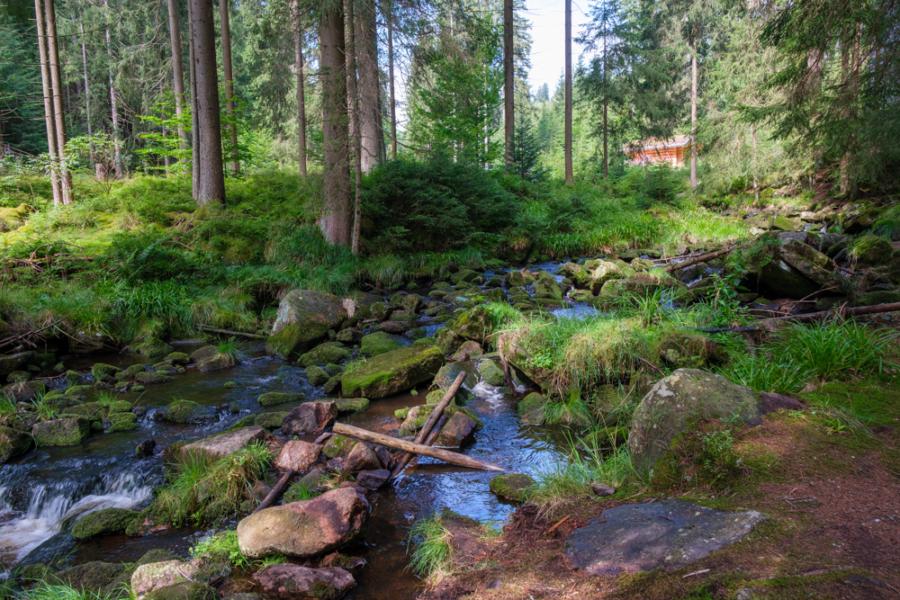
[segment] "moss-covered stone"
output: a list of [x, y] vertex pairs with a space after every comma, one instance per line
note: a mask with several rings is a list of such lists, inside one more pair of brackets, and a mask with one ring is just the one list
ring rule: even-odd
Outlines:
[[104, 382], [112, 381], [115, 377], [116, 374], [120, 369], [116, 366], [105, 363], [95, 363], [91, 369], [91, 373], [95, 381]]
[[363, 355], [370, 357], [397, 349], [401, 346], [400, 342], [392, 335], [382, 331], [379, 331], [362, 336], [360, 349]]
[[525, 474], [513, 473], [498, 475], [492, 478], [489, 484], [489, 488], [491, 492], [500, 498], [512, 502], [521, 503], [527, 501], [530, 491], [534, 488], [535, 482], [533, 478]]
[[548, 401], [545, 396], [537, 392], [531, 392], [524, 397], [518, 404], [517, 408], [521, 421], [526, 424], [538, 426], [544, 424], [545, 420], [545, 408]]
[[351, 449], [355, 442], [353, 439], [337, 434], [330, 437], [323, 447], [322, 452], [326, 457], [331, 458], [344, 455]]
[[485, 359], [478, 363], [477, 369], [483, 381], [489, 385], [496, 386], [502, 386], [506, 380], [502, 369], [498, 366], [494, 360], [490, 359]]
[[871, 266], [880, 264], [889, 261], [893, 253], [893, 248], [890, 242], [884, 238], [876, 235], [867, 234], [860, 237], [853, 243], [850, 249], [850, 255], [858, 264]]
[[362, 412], [368, 409], [370, 403], [367, 398], [360, 397], [356, 398], [339, 398], [335, 400], [335, 405], [339, 413], [351, 413]]
[[381, 398], [401, 392], [428, 381], [437, 371], [443, 361], [443, 354], [436, 345], [413, 345], [381, 354], [364, 361], [351, 364], [341, 376], [342, 395], [349, 396], [358, 395], [369, 398]]
[[301, 355], [297, 362], [300, 366], [307, 367], [315, 365], [324, 365], [330, 363], [338, 363], [350, 357], [351, 351], [342, 344], [338, 342], [324, 342], [305, 353]]
[[317, 366], [309, 366], [305, 371], [308, 382], [315, 386], [319, 386], [325, 384], [331, 377], [327, 371], [323, 367]]
[[89, 513], [78, 519], [72, 527], [71, 534], [77, 540], [82, 540], [97, 536], [124, 532], [130, 522], [139, 516], [138, 512], [131, 510], [119, 508], [106, 508]]
[[[70, 567], [58, 572], [52, 578], [80, 590], [85, 590], [89, 593], [84, 596], [93, 598], [95, 593], [100, 597], [117, 597], [119, 592], [127, 585], [130, 574], [125, 564], [99, 561], [91, 561]], [[46, 580], [47, 576], [39, 578]]]
[[186, 365], [190, 362], [191, 358], [187, 353], [176, 351], [174, 351], [165, 356], [163, 360], [168, 363], [175, 365]]
[[35, 423], [32, 428], [32, 436], [39, 447], [60, 446], [71, 446], [80, 444], [90, 434], [91, 428], [90, 420], [79, 416], [71, 416]]
[[305, 395], [299, 392], [267, 392], [262, 394], [258, 398], [258, 403], [262, 406], [273, 406], [290, 403], [297, 403], [301, 402], [305, 399]]
[[115, 432], [132, 431], [138, 428], [137, 415], [131, 412], [118, 412], [116, 413], [110, 413], [108, 417], [109, 424], [107, 430], [109, 433]]
[[219, 597], [214, 588], [204, 583], [189, 581], [186, 581], [154, 590], [145, 596], [143, 600], [215, 600]]
[[149, 385], [165, 383], [171, 381], [172, 377], [166, 373], [158, 371], [139, 371], [134, 377], [135, 381], [143, 385]]
[[286, 411], [276, 411], [274, 412], [266, 412], [256, 415], [253, 420], [254, 424], [270, 430], [276, 429], [280, 427], [284, 419], [289, 413]]
[[279, 304], [277, 316], [270, 336], [267, 341], [267, 350], [285, 358], [296, 352], [303, 352], [328, 335], [329, 330], [337, 328], [347, 316], [340, 298], [330, 294], [309, 290], [292, 290], [286, 294]]
[[175, 399], [169, 403], [161, 413], [163, 419], [171, 423], [182, 424], [188, 424], [196, 419], [201, 407], [197, 402], [183, 399]]
[[28, 451], [32, 445], [32, 439], [27, 433], [8, 427], [0, 426], [0, 464], [4, 464], [11, 459], [21, 455]]

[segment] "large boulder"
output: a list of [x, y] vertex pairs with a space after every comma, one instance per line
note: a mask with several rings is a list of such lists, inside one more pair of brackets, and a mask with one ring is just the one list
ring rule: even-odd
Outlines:
[[201, 558], [196, 558], [190, 561], [184, 561], [175, 559], [142, 564], [135, 569], [131, 577], [131, 592], [137, 600], [148, 600], [164, 598], [184, 598], [183, 594], [167, 596], [159, 594], [165, 589], [192, 584], [213, 584], [224, 579], [229, 574], [230, 570], [227, 565], [221, 564]]
[[77, 540], [82, 540], [97, 536], [124, 532], [129, 524], [139, 515], [136, 511], [120, 508], [106, 508], [89, 513], [78, 519], [72, 527], [71, 534]]
[[253, 442], [264, 441], [268, 439], [269, 435], [263, 427], [257, 426], [248, 426], [210, 436], [187, 444], [180, 448], [181, 455], [200, 454], [212, 459], [222, 458], [242, 449]]
[[78, 416], [72, 416], [34, 423], [32, 430], [32, 436], [37, 446], [43, 447], [54, 446], [71, 446], [80, 444], [90, 433], [91, 429], [90, 419]]
[[306, 558], [332, 550], [352, 539], [360, 530], [369, 512], [369, 505], [364, 496], [355, 487], [343, 487], [332, 490], [312, 499], [263, 509], [241, 520], [237, 527], [238, 542], [241, 552], [249, 558], [260, 558], [273, 554], [281, 554], [289, 557]]
[[31, 447], [33, 442], [31, 436], [21, 431], [8, 427], [0, 426], [0, 464], [4, 464], [11, 459], [21, 455], [28, 451]]
[[380, 354], [365, 361], [352, 364], [346, 369], [341, 378], [342, 391], [344, 396], [360, 395], [371, 399], [387, 397], [412, 388], [431, 379], [439, 369], [443, 361], [443, 354], [437, 346], [415, 344], [410, 346]]
[[334, 401], [316, 401], [302, 403], [289, 412], [282, 422], [282, 431], [287, 435], [295, 435], [300, 436], [319, 433], [331, 424], [337, 417], [337, 408]]
[[324, 365], [332, 363], [338, 363], [350, 357], [352, 351], [339, 342], [324, 342], [301, 355], [297, 361], [300, 366], [307, 367], [318, 365]]
[[378, 331], [362, 336], [360, 348], [363, 355], [368, 356], [373, 356], [394, 350], [402, 346], [396, 337], [383, 331]]
[[300, 473], [306, 473], [310, 468], [317, 461], [322, 448], [320, 445], [300, 440], [290, 440], [283, 446], [276, 459], [274, 464], [278, 469]]
[[352, 575], [344, 569], [339, 567], [320, 568], [316, 569], [294, 564], [279, 564], [264, 568], [253, 575], [254, 580], [267, 598], [291, 600], [336, 600], [346, 594], [356, 583]]
[[295, 352], [303, 352], [327, 336], [329, 330], [337, 328], [348, 316], [347, 312], [341, 299], [331, 294], [310, 290], [292, 290], [285, 295], [280, 302], [272, 332], [267, 342], [268, 351], [285, 358]]
[[746, 422], [756, 419], [760, 413], [757, 393], [746, 387], [737, 385], [719, 375], [696, 369], [678, 369], [668, 376], [658, 381], [643, 398], [634, 412], [632, 424], [628, 439], [628, 445], [634, 465], [640, 470], [649, 471], [667, 454], [673, 441], [681, 434], [701, 421], [712, 419], [739, 419]]
[[844, 289], [845, 283], [832, 260], [807, 243], [805, 234], [786, 232], [774, 237], [764, 237], [757, 244], [753, 257], [760, 286], [764, 292], [776, 297], [789, 298], [804, 298], [822, 289], [828, 289], [833, 293], [839, 293]]

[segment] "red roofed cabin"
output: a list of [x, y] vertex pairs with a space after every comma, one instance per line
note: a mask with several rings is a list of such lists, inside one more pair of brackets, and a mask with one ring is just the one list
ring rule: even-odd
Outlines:
[[690, 137], [685, 134], [666, 139], [651, 138], [624, 145], [623, 150], [627, 157], [630, 164], [637, 165], [666, 164], [672, 167], [680, 167], [684, 165], [690, 148]]

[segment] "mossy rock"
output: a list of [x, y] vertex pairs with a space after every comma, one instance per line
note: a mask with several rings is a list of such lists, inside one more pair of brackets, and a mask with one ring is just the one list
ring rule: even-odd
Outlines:
[[890, 261], [893, 253], [893, 248], [890, 242], [879, 236], [869, 234], [859, 237], [852, 245], [848, 254], [859, 264], [869, 266], [885, 263]]
[[[129, 583], [130, 572], [125, 564], [100, 561], [91, 561], [67, 568], [55, 574], [52, 578], [77, 589], [86, 591], [91, 595], [85, 594], [84, 598], [94, 598], [94, 592], [101, 598], [119, 598], [121, 590]], [[40, 579], [47, 579], [47, 576]]]
[[258, 414], [253, 419], [253, 424], [272, 430], [280, 428], [284, 418], [290, 413], [287, 411], [276, 411], [274, 412], [266, 412]]
[[545, 396], [537, 392], [531, 392], [519, 401], [517, 408], [518, 413], [522, 422], [528, 425], [532, 425], [539, 426], [544, 424], [545, 420], [545, 409], [548, 401]]
[[501, 499], [511, 502], [522, 503], [528, 500], [529, 495], [535, 484], [535, 480], [531, 477], [525, 474], [513, 473], [498, 475], [492, 478], [489, 484], [490, 491]]
[[443, 360], [443, 354], [436, 345], [413, 345], [381, 354], [364, 361], [357, 362], [349, 365], [340, 378], [343, 396], [361, 396], [373, 399], [386, 397], [412, 388], [431, 379], [438, 370]]
[[105, 363], [95, 363], [91, 369], [91, 373], [95, 381], [100, 382], [106, 382], [114, 380], [116, 373], [121, 369], [113, 365]]
[[326, 383], [331, 377], [327, 371], [323, 367], [317, 366], [309, 366], [305, 371], [308, 382], [315, 386], [320, 386]]
[[148, 364], [146, 363], [137, 363], [117, 372], [115, 377], [118, 381], [133, 380], [138, 374], [147, 370]]
[[107, 410], [105, 406], [100, 403], [95, 401], [96, 402], [87, 402], [67, 407], [65, 411], [68, 414], [82, 416], [91, 420], [92, 421], [97, 421], [102, 420]]
[[140, 515], [137, 511], [119, 508], [106, 508], [89, 513], [78, 519], [72, 527], [71, 534], [77, 540], [83, 540], [97, 536], [124, 532], [130, 523]]
[[322, 453], [329, 458], [333, 458], [344, 455], [352, 448], [355, 443], [354, 439], [337, 434], [333, 434], [323, 446]]
[[341, 383], [341, 379], [339, 375], [335, 375], [327, 380], [322, 386], [323, 391], [327, 394], [331, 395], [337, 393], [340, 387]]
[[541, 299], [545, 299], [558, 302], [562, 300], [563, 294], [562, 288], [553, 275], [544, 271], [539, 271], [535, 279], [534, 284], [535, 296]]
[[722, 362], [726, 357], [716, 343], [703, 335], [683, 332], [671, 332], [664, 335], [659, 344], [659, 358], [668, 366], [674, 368], [698, 368], [711, 364]]
[[505, 377], [502, 369], [498, 366], [494, 360], [490, 359], [485, 359], [478, 363], [477, 369], [483, 381], [489, 385], [494, 386], [502, 386], [505, 382]]
[[360, 348], [362, 354], [369, 357], [374, 356], [397, 349], [402, 346], [395, 336], [382, 331], [379, 331], [362, 336]]
[[109, 433], [115, 432], [132, 431], [138, 428], [137, 415], [131, 412], [117, 412], [115, 413], [110, 413], [108, 417], [109, 424], [107, 430]]
[[0, 426], [0, 465], [4, 464], [11, 459], [26, 453], [33, 446], [33, 440], [27, 433], [5, 426]]
[[171, 423], [180, 424], [186, 424], [190, 423], [196, 419], [201, 407], [199, 403], [190, 400], [176, 399], [169, 403], [162, 411], [161, 415], [164, 420]]
[[126, 400], [115, 400], [106, 405], [106, 406], [109, 413], [116, 413], [129, 412], [133, 409], [133, 404]]
[[91, 423], [89, 419], [78, 416], [71, 416], [35, 423], [32, 428], [32, 435], [38, 447], [65, 446], [72, 446], [80, 444], [91, 432]]
[[338, 363], [350, 357], [352, 351], [339, 342], [325, 342], [317, 346], [305, 353], [301, 355], [297, 362], [300, 366], [307, 367], [315, 365], [324, 365], [330, 363]]
[[299, 392], [268, 392], [261, 394], [258, 398], [258, 403], [262, 406], [269, 407], [289, 403], [298, 403], [305, 400], [305, 395]]
[[339, 398], [335, 400], [335, 405], [339, 413], [351, 413], [362, 412], [368, 409], [370, 403], [367, 398], [360, 397], [356, 398]]
[[188, 354], [184, 352], [175, 351], [170, 353], [164, 357], [163, 361], [175, 365], [186, 365], [190, 362], [191, 358]]
[[215, 589], [208, 585], [203, 583], [190, 581], [186, 581], [154, 590], [144, 596], [144, 600], [216, 600], [218, 595]]
[[409, 408], [400, 427], [398, 432], [401, 437], [413, 435], [423, 427], [431, 412], [430, 407], [424, 406], [415, 406]]
[[89, 385], [74, 385], [67, 388], [64, 393], [65, 397], [71, 400], [78, 401], [84, 401], [94, 390], [93, 386]]
[[272, 332], [267, 341], [267, 350], [284, 358], [295, 352], [304, 352], [318, 342], [326, 337], [330, 329], [337, 329], [348, 315], [340, 298], [331, 294], [310, 290], [291, 290], [280, 301], [276, 319]]
[[170, 381], [173, 379], [169, 374], [157, 371], [142, 371], [137, 373], [134, 377], [135, 381], [143, 385], [149, 385], [165, 383]]

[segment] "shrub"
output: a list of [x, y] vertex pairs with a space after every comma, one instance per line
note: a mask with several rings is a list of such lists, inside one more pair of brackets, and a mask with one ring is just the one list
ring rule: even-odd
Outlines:
[[221, 560], [225, 560], [237, 568], [247, 568], [252, 562], [241, 551], [238, 544], [237, 534], [235, 530], [228, 530], [226, 531], [217, 533], [202, 540], [190, 548], [190, 552], [193, 557], [209, 557]]
[[125, 232], [115, 234], [106, 255], [109, 271], [115, 276], [130, 282], [190, 278], [195, 269], [195, 263], [192, 256], [181, 248], [173, 247], [170, 235], [160, 229], [148, 229], [135, 232]]

